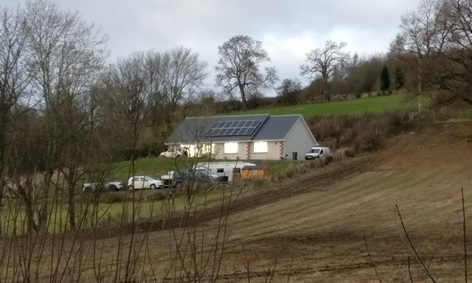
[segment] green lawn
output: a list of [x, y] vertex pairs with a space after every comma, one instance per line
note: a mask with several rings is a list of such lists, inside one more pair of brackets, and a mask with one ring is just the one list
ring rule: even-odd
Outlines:
[[[174, 213], [178, 214], [189, 210], [189, 206], [193, 208], [207, 208], [221, 205], [223, 199], [227, 200], [230, 195], [233, 200], [238, 194], [238, 189], [232, 192], [230, 189], [223, 190], [215, 189], [208, 191], [203, 191], [196, 195], [192, 204], [188, 203], [186, 195], [182, 193], [175, 194], [174, 197], [170, 197], [167, 191], [162, 192], [158, 191], [135, 191], [134, 202], [130, 192], [113, 192], [107, 194], [122, 198], [122, 200], [110, 203], [106, 202], [92, 203], [94, 202], [86, 197], [76, 201], [76, 216], [77, 226], [81, 229], [88, 229], [92, 228], [96, 225], [100, 227], [109, 227], [124, 224], [131, 223], [131, 221], [143, 221], [151, 219], [165, 219], [171, 217]], [[0, 223], [4, 233], [21, 235], [27, 232], [25, 211], [21, 203], [13, 201], [6, 203], [0, 219]], [[47, 232], [55, 234], [70, 230], [68, 222], [68, 209], [67, 205], [61, 202], [57, 203], [52, 202], [49, 206]], [[159, 198], [152, 197], [159, 194]]]
[[307, 118], [325, 116], [348, 115], [357, 115], [377, 113], [386, 113], [410, 110], [416, 108], [416, 100], [407, 99], [404, 94], [396, 94], [397, 95], [367, 97], [356, 99], [340, 101], [336, 101], [323, 103], [301, 104], [292, 106], [265, 108], [233, 113], [234, 114], [264, 114], [266, 113], [275, 115], [294, 114], [300, 114]]

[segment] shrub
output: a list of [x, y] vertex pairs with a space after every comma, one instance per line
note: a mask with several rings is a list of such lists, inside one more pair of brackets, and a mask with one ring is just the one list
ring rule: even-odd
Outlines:
[[104, 193], [100, 195], [100, 202], [107, 203], [116, 203], [126, 201], [126, 196], [124, 193], [118, 192], [111, 192], [107, 193]]
[[412, 128], [412, 123], [408, 115], [404, 114], [392, 114], [390, 117], [388, 122], [390, 130], [390, 134], [397, 135], [401, 133], [406, 131], [410, 131]]
[[308, 122], [312, 131], [316, 136], [319, 142], [324, 145], [332, 147], [333, 151], [337, 149], [350, 148], [339, 155], [342, 156], [352, 156], [359, 151], [373, 151], [381, 148], [385, 139], [390, 136], [413, 130], [414, 124], [407, 113], [401, 113], [399, 114], [388, 114], [366, 115], [354, 117], [350, 116], [338, 117], [321, 117], [309, 119]]
[[363, 137], [359, 140], [358, 146], [358, 150], [360, 151], [364, 151], [369, 152], [375, 151], [383, 147], [383, 140], [382, 136], [378, 134], [373, 134], [375, 135], [367, 135]]
[[146, 200], [151, 201], [155, 201], [164, 200], [169, 198], [169, 196], [170, 190], [169, 192], [160, 190], [154, 190], [151, 194], [146, 197]]
[[287, 170], [286, 175], [287, 179], [288, 177], [289, 179], [294, 177], [295, 175], [295, 170], [293, 169], [288, 169], [290, 170]]

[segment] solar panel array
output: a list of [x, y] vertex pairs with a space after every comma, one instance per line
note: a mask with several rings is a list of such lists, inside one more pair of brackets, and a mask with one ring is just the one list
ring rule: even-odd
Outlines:
[[240, 120], [234, 121], [218, 121], [213, 124], [211, 128], [207, 131], [206, 136], [251, 136], [261, 123], [263, 121], [257, 120]]

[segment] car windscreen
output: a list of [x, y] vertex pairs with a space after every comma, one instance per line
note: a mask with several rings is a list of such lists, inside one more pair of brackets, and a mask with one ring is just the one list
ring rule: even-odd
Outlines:
[[311, 148], [310, 153], [319, 153], [320, 151], [320, 149], [312, 149]]

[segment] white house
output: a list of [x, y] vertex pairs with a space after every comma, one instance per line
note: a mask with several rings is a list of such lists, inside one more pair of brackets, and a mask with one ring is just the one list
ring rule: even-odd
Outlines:
[[303, 159], [304, 154], [312, 147], [318, 144], [305, 121], [301, 115], [277, 115], [262, 114], [258, 115], [219, 116], [203, 117], [188, 117], [177, 127], [165, 144], [171, 146], [178, 146], [186, 148], [191, 156], [209, 154], [216, 159], [243, 160], [268, 160], [291, 159]]

